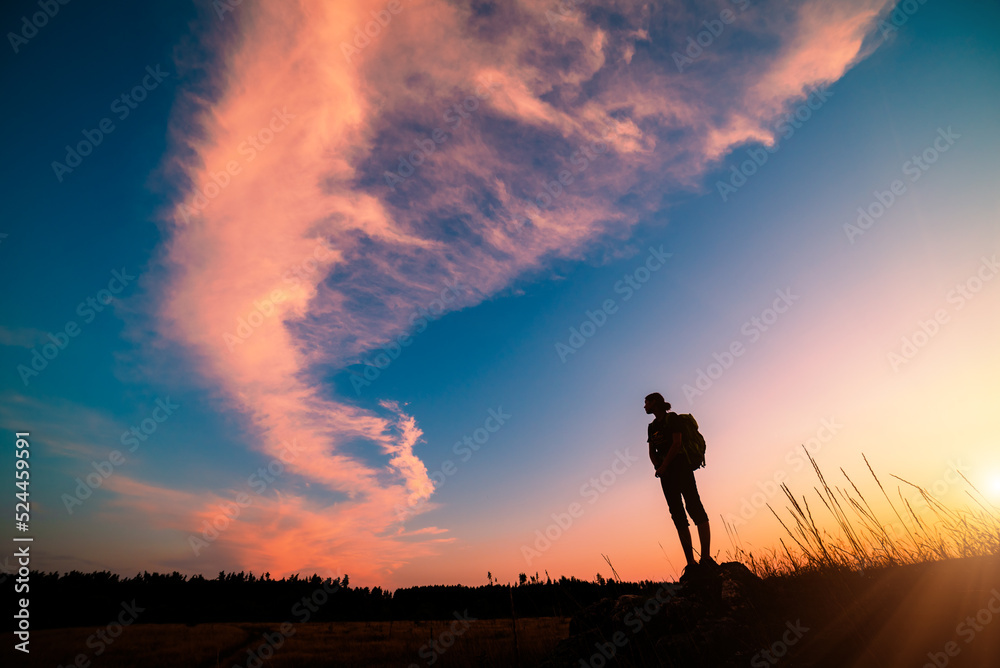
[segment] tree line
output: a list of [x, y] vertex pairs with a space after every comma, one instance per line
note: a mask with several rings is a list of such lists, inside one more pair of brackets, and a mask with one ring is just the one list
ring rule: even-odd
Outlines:
[[[653, 594], [660, 583], [648, 581], [633, 583], [598, 577], [593, 581], [562, 577], [557, 580], [521, 574], [516, 584], [500, 584], [488, 573], [488, 584], [480, 586], [446, 585], [406, 587], [394, 590], [351, 586], [348, 575], [333, 578], [291, 576], [273, 580], [268, 572], [258, 576], [247, 572], [220, 573], [212, 580], [199, 575], [142, 573], [130, 578], [106, 571], [89, 573], [75, 572], [31, 572], [30, 606], [32, 629], [103, 625], [114, 621], [125, 603], [139, 607], [136, 623], [182, 623], [190, 625], [223, 622], [296, 622], [295, 611], [310, 609], [310, 622], [417, 620], [449, 619], [462, 612], [476, 619], [553, 616], [568, 616], [602, 599], [627, 594]], [[12, 616], [8, 616], [8, 627], [13, 631]], [[7, 599], [15, 604], [19, 594]]]

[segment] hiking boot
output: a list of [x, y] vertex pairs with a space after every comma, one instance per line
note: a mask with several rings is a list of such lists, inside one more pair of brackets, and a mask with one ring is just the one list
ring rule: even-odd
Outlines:
[[690, 563], [685, 568], [682, 574], [678, 580], [679, 583], [685, 583], [690, 581], [698, 576], [700, 568], [697, 563]]
[[711, 556], [705, 556], [700, 560], [699, 567], [708, 571], [714, 571], [718, 569], [719, 565]]

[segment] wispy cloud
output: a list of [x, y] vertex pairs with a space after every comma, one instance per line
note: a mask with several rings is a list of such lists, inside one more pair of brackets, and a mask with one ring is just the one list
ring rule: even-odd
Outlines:
[[[415, 450], [421, 435], [415, 419], [391, 401], [374, 412], [337, 400], [313, 373], [317, 364], [341, 368], [408, 329], [413, 307], [433, 300], [447, 280], [471, 287], [450, 308], [469, 307], [557, 257], [581, 257], [604, 239], [620, 238], [670, 190], [700, 188], [702, 178], [731, 148], [750, 141], [770, 143], [774, 119], [811, 87], [836, 80], [866, 52], [865, 39], [890, 3], [882, 0], [760, 2], [744, 13], [706, 57], [680, 74], [670, 57], [705, 18], [733, 3], [698, 4], [697, 14], [684, 3], [580, 3], [564, 18], [551, 23], [545, 15], [559, 3], [406, 1], [364, 49], [346, 58], [342, 47], [385, 6], [383, 2], [301, 0], [287, 3], [246, 3], [233, 15], [239, 34], [227, 40], [212, 76], [218, 92], [175, 119], [179, 146], [172, 156], [172, 169], [184, 175], [185, 193], [173, 213], [162, 262], [166, 277], [158, 301], [162, 334], [194, 354], [199, 373], [257, 426], [257, 448], [273, 455], [293, 435], [306, 450], [289, 468], [304, 481], [347, 494], [347, 501], [322, 509], [294, 495], [255, 511], [254, 522], [268, 531], [229, 532], [224, 540], [237, 564], [273, 558], [292, 571], [313, 563], [356, 570], [375, 554], [389, 555], [378, 564], [387, 572], [415, 551], [413, 534], [404, 542], [392, 508], [429, 497], [433, 486]], [[316, 272], [292, 282], [286, 272], [310, 256], [320, 241], [332, 247]], [[343, 444], [363, 439], [382, 463], [346, 454]], [[255, 332], [230, 350], [224, 341], [244, 320]], [[418, 165], [402, 183], [386, 182], [403, 159]], [[277, 289], [273, 313], [249, 317]], [[486, 81], [492, 92], [458, 109]], [[279, 132], [269, 124], [279, 112], [285, 121]]]
[[[304, 495], [273, 489], [258, 495], [249, 493], [250, 500], [235, 501], [247, 489], [222, 489], [208, 493], [176, 489], [141, 481], [122, 474], [107, 479], [106, 487], [115, 496], [100, 507], [98, 519], [121, 530], [140, 517], [145, 528], [165, 532], [175, 549], [150, 550], [143, 557], [143, 568], [205, 573], [242, 568], [277, 574], [347, 571], [357, 582], [384, 582], [387, 575], [409, 559], [433, 554], [434, 544], [451, 539], [439, 536], [447, 530], [429, 527], [412, 533], [395, 532], [391, 539], [378, 534], [371, 528], [384, 525], [384, 517], [391, 511], [378, 503], [346, 503], [327, 506]], [[201, 528], [214, 525], [218, 531], [218, 539], [208, 541]], [[123, 561], [135, 557], [135, 546], [127, 546], [120, 557]], [[191, 548], [192, 535], [199, 540], [197, 555]], [[414, 535], [431, 536], [417, 542], [407, 539]]]
[[27, 348], [31, 348], [45, 340], [46, 333], [40, 330], [29, 328], [11, 328], [0, 326], [0, 346], [10, 346]]
[[0, 396], [0, 422], [18, 430], [27, 430], [33, 432], [38, 445], [47, 455], [58, 457], [66, 466], [66, 471], [78, 471], [85, 473], [90, 460], [97, 458], [106, 458], [110, 451], [121, 447], [119, 439], [121, 433], [127, 429], [127, 425], [114, 421], [105, 411], [93, 409], [58, 397], [47, 397], [43, 400], [26, 395], [9, 392]]

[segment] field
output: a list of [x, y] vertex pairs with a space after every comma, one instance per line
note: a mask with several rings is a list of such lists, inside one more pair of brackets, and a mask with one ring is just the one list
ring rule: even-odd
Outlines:
[[[1000, 516], [985, 500], [963, 508], [945, 507], [926, 490], [912, 484], [927, 504], [920, 511], [904, 500], [895, 504], [878, 476], [869, 469], [873, 485], [886, 500], [890, 519], [881, 518], [845, 472], [843, 486], [830, 485], [811, 457], [818, 481], [811, 510], [808, 496], [796, 496], [785, 486], [786, 512], [774, 515], [788, 533], [780, 548], [758, 556], [743, 549], [733, 527], [728, 527], [735, 549], [720, 569], [729, 575], [697, 579], [653, 605], [651, 590], [622, 590], [623, 585], [565, 580], [512, 587], [427, 588], [395, 592], [396, 612], [436, 604], [438, 609], [472, 610], [472, 616], [433, 621], [261, 623], [146, 623], [37, 630], [32, 633], [31, 665], [115, 668], [191, 666], [229, 668], [312, 666], [535, 666], [548, 660], [551, 666], [605, 665], [722, 666], [763, 665], [781, 657], [788, 666], [1000, 666]], [[215, 582], [185, 581], [191, 592], [217, 592], [189, 610], [224, 600], [232, 615], [248, 616], [267, 591], [283, 587], [317, 588], [319, 581], [246, 580], [242, 575]], [[524, 611], [532, 599], [548, 610], [557, 609], [542, 595], [548, 587], [587, 594], [586, 588], [616, 586], [618, 592], [600, 590], [595, 604], [581, 605], [572, 622], [569, 617], [527, 617], [512, 619], [474, 619], [502, 594]], [[621, 639], [607, 663], [596, 652], [617, 634]], [[649, 613], [636, 630], [628, 618], [640, 605]], [[826, 529], [819, 524], [813, 509], [833, 517]], [[240, 598], [235, 594], [248, 586], [262, 595]], [[186, 583], [181, 578], [165, 587], [179, 591]], [[96, 606], [96, 596], [77, 595]], [[338, 595], [358, 593], [345, 587]]]
[[[519, 656], [522, 665], [535, 665], [546, 658], [558, 641], [568, 635], [569, 618], [548, 618], [517, 619], [517, 645], [512, 620], [481, 620], [468, 622], [468, 628], [455, 621], [425, 621], [310, 623], [295, 624], [287, 638], [281, 634], [281, 624], [205, 624], [192, 627], [180, 624], [148, 625], [137, 624], [125, 628], [100, 656], [94, 655], [103, 642], [96, 638], [87, 643], [95, 628], [43, 629], [32, 634], [31, 665], [71, 666], [81, 654], [101, 668], [122, 668], [136, 666], [151, 668], [201, 667], [246, 668], [265, 665], [271, 668], [321, 666], [363, 667], [368, 666], [517, 666]], [[443, 651], [435, 654], [429, 643], [432, 638]], [[259, 663], [251, 652], [267, 660]]]

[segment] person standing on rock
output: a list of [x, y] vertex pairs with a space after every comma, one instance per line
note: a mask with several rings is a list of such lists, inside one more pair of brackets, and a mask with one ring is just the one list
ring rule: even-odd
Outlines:
[[[718, 565], [710, 556], [710, 529], [708, 516], [700, 499], [693, 471], [683, 451], [683, 435], [676, 413], [669, 413], [671, 406], [660, 393], [654, 392], [645, 397], [645, 412], [654, 416], [654, 420], [648, 425], [649, 455], [668, 505], [671, 518], [676, 527], [687, 564], [680, 581], [685, 582], [695, 573]], [[692, 538], [687, 517], [688, 513], [697, 526], [700, 542], [701, 564], [694, 559]]]

